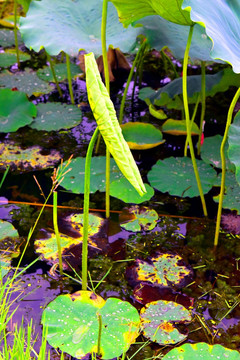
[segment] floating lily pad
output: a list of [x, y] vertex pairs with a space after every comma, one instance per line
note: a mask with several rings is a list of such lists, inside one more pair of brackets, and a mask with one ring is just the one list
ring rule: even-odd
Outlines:
[[8, 272], [11, 268], [11, 259], [19, 256], [19, 235], [16, 229], [14, 228], [12, 224], [6, 221], [0, 220], [0, 274], [0, 278], [3, 278]]
[[47, 325], [48, 331], [47, 339], [50, 345], [63, 351], [79, 359], [88, 354], [97, 352], [99, 325], [99, 316], [101, 316], [102, 325], [101, 332], [100, 352], [102, 359], [111, 359], [118, 356], [127, 351], [129, 347], [135, 340], [139, 332], [140, 319], [137, 311], [130, 303], [114, 298], [110, 298], [106, 301], [98, 295], [88, 291], [79, 291], [73, 294], [61, 295], [51, 302], [43, 312], [42, 323]]
[[161, 131], [151, 124], [138, 122], [130, 122], [121, 126], [124, 138], [128, 144], [130, 149], [134, 149], [141, 150], [149, 149], [157, 146], [165, 142], [166, 141], [162, 138], [162, 134]]
[[187, 336], [180, 333], [178, 329], [174, 325], [181, 323], [186, 323], [191, 321], [191, 315], [189, 311], [183, 306], [171, 301], [163, 301], [157, 301], [147, 304], [145, 308], [141, 309], [140, 315], [143, 328], [143, 335], [151, 340], [163, 345], [171, 344], [175, 344], [179, 342], [184, 340]]
[[230, 126], [228, 136], [229, 149], [228, 150], [228, 156], [231, 162], [235, 165], [236, 171], [236, 179], [239, 185], [240, 183], [240, 145], [239, 141], [240, 127], [240, 112], [239, 110], [236, 116], [235, 115], [234, 121]]
[[24, 126], [29, 124], [33, 121], [33, 117], [37, 115], [37, 109], [35, 105], [28, 100], [26, 94], [18, 91], [12, 91], [9, 89], [0, 89], [0, 101], [1, 105], [0, 110], [0, 131], [5, 133], [9, 132], [13, 132]]
[[55, 150], [49, 150], [48, 152], [44, 151], [44, 154], [42, 154], [43, 150], [40, 146], [33, 146], [26, 149], [22, 149], [22, 148], [10, 142], [2, 142], [0, 145], [0, 169], [6, 169], [9, 165], [12, 171], [17, 170], [22, 172], [25, 171], [39, 170], [48, 168], [53, 166], [60, 161], [61, 157], [60, 153]]
[[123, 177], [119, 179], [112, 182], [111, 181], [110, 188], [110, 195], [119, 199], [125, 202], [126, 203], [131, 203], [138, 204], [142, 203], [151, 199], [154, 194], [154, 190], [152, 187], [145, 183], [146, 193], [142, 196], [141, 197], [138, 193], [125, 177]]
[[[221, 163], [220, 148], [223, 137], [219, 134], [211, 137], [206, 137], [204, 138], [204, 142], [201, 148], [201, 156], [204, 162], [205, 162], [212, 165], [217, 168], [221, 168], [222, 164]], [[228, 157], [227, 151], [228, 149], [228, 143], [225, 148], [226, 166], [227, 169], [232, 170], [234, 171], [235, 167], [234, 166], [230, 161]]]
[[[54, 69], [58, 83], [67, 79], [67, 69], [66, 64], [58, 63], [60, 64], [54, 64]], [[41, 79], [45, 81], [51, 82], [55, 82], [55, 80], [54, 78], [51, 70], [50, 67], [47, 66], [42, 69], [39, 69], [37, 72], [37, 76]], [[71, 75], [73, 77], [80, 74], [82, 72], [79, 66], [71, 63], [70, 65]]]
[[[151, 185], [155, 188], [164, 193], [168, 192], [169, 194], [184, 197], [192, 197], [199, 196], [199, 193], [192, 164], [191, 159], [186, 157], [178, 158], [171, 157], [164, 160], [160, 160], [153, 166], [151, 170], [148, 174], [148, 179]], [[196, 160], [199, 173], [202, 185], [203, 193], [207, 193], [212, 187], [216, 178], [216, 173], [214, 169], [209, 165], [200, 160]]]
[[[15, 41], [14, 32], [13, 30], [1, 29], [0, 30], [0, 46], [3, 47], [10, 47], [14, 45], [15, 45]], [[18, 40], [18, 44], [21, 44], [22, 42], [21, 36], [19, 30], [17, 33]]]
[[239, 352], [234, 350], [228, 349], [218, 344], [214, 345], [210, 345], [203, 342], [192, 344], [185, 344], [179, 347], [174, 348], [165, 355], [162, 360], [203, 360], [201, 359], [208, 360], [218, 360], [220, 359], [239, 360], [240, 356]]
[[[3, 67], [8, 67], [16, 63], [17, 63], [17, 61], [16, 50], [14, 50], [10, 49], [12, 50], [7, 50], [3, 53], [0, 53], [0, 67], [5, 68]], [[20, 62], [23, 62], [28, 60], [31, 58], [29, 54], [19, 51], [19, 58]]]
[[133, 206], [128, 209], [125, 209], [119, 218], [120, 226], [129, 231], [131, 231], [135, 232], [144, 230], [145, 231], [149, 231], [155, 228], [157, 224], [158, 216], [157, 212], [155, 210], [145, 207]]
[[62, 129], [69, 129], [81, 123], [82, 119], [82, 112], [77, 106], [58, 103], [52, 103], [41, 103], [37, 105], [37, 115], [33, 122], [31, 123], [30, 127], [39, 130], [52, 131], [56, 131]]
[[[167, 119], [162, 126], [162, 132], [164, 132], [173, 135], [187, 135], [186, 125], [186, 121], [185, 120], [181, 120]], [[192, 123], [191, 128], [191, 135], [199, 135], [200, 133], [199, 127], [198, 127], [196, 123]]]
[[42, 94], [48, 93], [52, 91], [55, 87], [51, 86], [44, 81], [38, 78], [35, 72], [29, 69], [27, 69], [27, 70], [13, 74], [8, 71], [5, 71], [0, 74], [0, 87], [4, 87], [12, 89], [12, 88], [16, 88], [20, 91], [24, 92], [25, 93], [29, 96], [33, 95], [38, 96]]

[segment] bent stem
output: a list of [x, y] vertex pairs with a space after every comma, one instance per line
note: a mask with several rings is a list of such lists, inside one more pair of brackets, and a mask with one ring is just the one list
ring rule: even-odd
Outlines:
[[226, 164], [226, 160], [224, 152], [224, 149], [226, 144], [229, 128], [231, 124], [233, 112], [234, 109], [238, 99], [240, 96], [240, 87], [235, 94], [235, 95], [230, 105], [227, 117], [227, 120], [224, 134], [220, 149], [221, 160], [222, 166], [221, 189], [220, 190], [219, 202], [217, 216], [215, 233], [214, 244], [214, 248], [215, 250], [218, 244], [218, 243], [220, 228], [221, 217], [222, 211], [223, 200], [225, 189]]
[[183, 74], [182, 78], [183, 98], [184, 108], [185, 114], [187, 133], [187, 139], [189, 146], [191, 158], [195, 175], [199, 192], [202, 204], [204, 216], [207, 216], [207, 210], [204, 196], [197, 167], [191, 135], [191, 125], [189, 111], [188, 103], [187, 86], [187, 69], [189, 53], [190, 48], [194, 25], [191, 25], [190, 28], [188, 37], [187, 44], [185, 51], [183, 63]]

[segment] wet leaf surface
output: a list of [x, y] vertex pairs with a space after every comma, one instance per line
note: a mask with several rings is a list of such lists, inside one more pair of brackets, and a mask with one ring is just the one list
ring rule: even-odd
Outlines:
[[136, 205], [124, 210], [122, 214], [119, 215], [120, 226], [126, 230], [135, 232], [143, 230], [145, 231], [149, 231], [155, 228], [156, 224], [157, 226], [158, 215], [156, 211], [152, 209], [150, 209], [146, 207], [140, 207]]
[[[17, 63], [17, 59], [16, 52], [15, 50], [7, 50], [3, 53], [0, 53], [0, 67], [4, 68], [5, 67], [9, 67], [14, 64]], [[31, 58], [29, 54], [19, 51], [19, 58], [21, 62], [23, 62], [28, 60]]]
[[[0, 46], [3, 47], [9, 47], [15, 45], [14, 31], [12, 30], [4, 29], [0, 29]], [[22, 42], [21, 36], [19, 30], [17, 33], [18, 41], [18, 43], [21, 44]]]
[[153, 197], [154, 193], [154, 189], [147, 184], [145, 182], [144, 184], [146, 191], [143, 196], [140, 196], [134, 188], [128, 181], [125, 177], [121, 177], [121, 178], [111, 182], [110, 187], [110, 195], [119, 199], [127, 203], [139, 204], [149, 200]]
[[[61, 82], [67, 79], [67, 68], [66, 64], [58, 63], [59, 64], [54, 64], [54, 69], [58, 82]], [[55, 80], [54, 78], [50, 67], [48, 66], [38, 70], [37, 72], [37, 76], [42, 80], [49, 82], [54, 82], [55, 84]], [[75, 64], [72, 63], [70, 64], [71, 76], [74, 77], [82, 73], [79, 66]]]

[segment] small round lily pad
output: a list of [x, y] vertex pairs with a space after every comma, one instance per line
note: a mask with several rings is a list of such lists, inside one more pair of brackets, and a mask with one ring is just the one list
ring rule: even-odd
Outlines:
[[[66, 64], [60, 63], [58, 64], [54, 64], [54, 69], [58, 82], [60, 82], [66, 80], [68, 75], [67, 74], [67, 68]], [[50, 67], [46, 66], [43, 68], [38, 70], [37, 72], [37, 76], [41, 79], [45, 81], [51, 82], [55, 82], [55, 80], [53, 76], [53, 74]], [[82, 72], [79, 66], [71, 63], [70, 65], [71, 75], [73, 77], [81, 73], [83, 73]]]
[[124, 210], [122, 214], [121, 213], [119, 218], [120, 226], [126, 230], [135, 232], [144, 230], [145, 231], [149, 231], [155, 228], [157, 224], [158, 216], [157, 212], [155, 210], [147, 208], [148, 207], [140, 207], [136, 205]]
[[121, 178], [116, 180], [110, 183], [110, 195], [119, 199], [125, 202], [126, 203], [131, 203], [138, 204], [142, 203], [151, 199], [154, 194], [154, 189], [149, 185], [145, 183], [146, 193], [145, 192], [143, 196], [140, 196], [138, 192], [135, 189], [124, 176]]

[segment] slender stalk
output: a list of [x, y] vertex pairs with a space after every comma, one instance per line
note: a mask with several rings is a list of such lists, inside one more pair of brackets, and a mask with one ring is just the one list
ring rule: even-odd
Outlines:
[[[194, 108], [193, 114], [191, 120], [191, 127], [192, 129], [192, 125], [195, 119], [198, 107], [200, 100], [200, 95], [199, 93], [197, 100], [197, 101]], [[186, 138], [184, 150], [184, 156], [187, 156], [187, 150], [188, 142], [187, 138]]]
[[18, 45], [17, 30], [17, 0], [14, 0], [14, 36], [15, 40], [16, 54], [17, 58], [18, 68], [20, 68], [20, 64], [19, 51]]
[[90, 185], [91, 162], [91, 159], [93, 150], [98, 134], [98, 128], [97, 128], [94, 133], [90, 141], [87, 152], [86, 156], [85, 165], [84, 191], [84, 196], [83, 219], [83, 232], [82, 255], [82, 290], [87, 290], [87, 272], [88, 250], [88, 234], [89, 212], [89, 207]]
[[191, 158], [195, 175], [200, 196], [202, 204], [204, 216], [207, 216], [207, 210], [205, 200], [203, 193], [199, 175], [196, 162], [192, 140], [191, 135], [191, 127], [189, 111], [188, 103], [187, 86], [187, 69], [189, 53], [191, 42], [193, 31], [193, 24], [190, 28], [188, 37], [187, 44], [185, 51], [183, 63], [183, 74], [182, 78], [183, 98], [184, 108], [185, 114], [187, 133], [187, 140], [189, 144]]
[[61, 243], [58, 226], [57, 206], [57, 191], [54, 191], [53, 194], [53, 224], [56, 238], [58, 250], [58, 254], [59, 264], [60, 275], [63, 275], [62, 255], [61, 247]]
[[68, 79], [69, 91], [72, 105], [73, 104], [74, 104], [73, 90], [72, 87], [71, 71], [70, 66], [70, 59], [68, 54], [66, 54], [66, 59], [67, 71]]
[[105, 212], [106, 218], [109, 218], [110, 216], [110, 153], [107, 147], [106, 149], [106, 184], [105, 202]]
[[102, 316], [98, 314], [97, 316], [98, 316], [99, 329], [98, 334], [97, 352], [97, 355], [100, 356], [101, 354], [100, 355], [101, 342], [102, 326]]
[[63, 97], [62, 91], [59, 85], [59, 83], [57, 79], [53, 63], [49, 54], [47, 52], [46, 55], [47, 53], [47, 58], [50, 65], [50, 68], [52, 72], [55, 83], [58, 91], [61, 98]]
[[205, 61], [201, 61], [201, 101], [202, 105], [201, 109], [200, 126], [199, 124], [200, 130], [200, 134], [198, 139], [197, 150], [197, 154], [200, 155], [201, 147], [201, 137], [203, 129], [203, 123], [205, 115], [206, 103], [206, 72]]
[[222, 167], [221, 187], [220, 192], [218, 209], [217, 216], [215, 233], [214, 244], [214, 245], [215, 250], [218, 244], [221, 218], [222, 210], [223, 200], [225, 189], [226, 164], [225, 154], [224, 153], [224, 149], [226, 144], [229, 128], [231, 124], [232, 119], [233, 111], [240, 95], [240, 87], [235, 94], [235, 95], [230, 105], [228, 112], [226, 125], [224, 134], [222, 142], [220, 147], [220, 151]]

